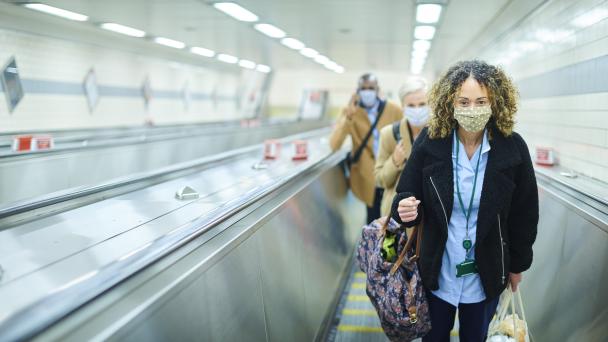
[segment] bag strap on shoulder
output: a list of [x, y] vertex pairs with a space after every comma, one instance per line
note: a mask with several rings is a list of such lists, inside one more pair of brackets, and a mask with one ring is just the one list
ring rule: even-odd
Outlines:
[[358, 162], [364, 149], [367, 145], [368, 141], [376, 127], [384, 111], [386, 104], [387, 100], [381, 100], [378, 109], [378, 113], [375, 120], [362, 141], [353, 155], [351, 162], [353, 164]]
[[398, 141], [401, 140], [400, 127], [401, 120], [394, 122], [392, 126], [392, 130], [393, 136], [396, 142], [400, 142]]

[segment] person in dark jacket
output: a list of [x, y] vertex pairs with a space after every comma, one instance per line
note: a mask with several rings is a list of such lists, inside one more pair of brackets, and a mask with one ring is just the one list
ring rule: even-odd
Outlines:
[[457, 63], [446, 72], [431, 89], [429, 101], [433, 114], [428, 127], [423, 130], [415, 143], [409, 160], [399, 180], [393, 202], [393, 218], [408, 227], [414, 226], [423, 218], [423, 234], [419, 267], [423, 284], [427, 290], [432, 328], [422, 341], [448, 341], [458, 307], [460, 341], [485, 341], [489, 323], [496, 309], [499, 296], [509, 283], [515, 292], [523, 274], [532, 264], [532, 246], [536, 238], [539, 206], [536, 179], [528, 148], [521, 136], [513, 131], [514, 117], [517, 110], [517, 90], [508, 76], [499, 68], [477, 60]]

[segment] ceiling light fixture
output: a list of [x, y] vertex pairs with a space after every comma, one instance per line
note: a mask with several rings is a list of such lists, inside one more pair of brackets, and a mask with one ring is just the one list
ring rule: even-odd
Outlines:
[[424, 40], [429, 40], [433, 39], [435, 32], [435, 27], [427, 25], [421, 25], [415, 27], [414, 34], [415, 39]]
[[26, 6], [24, 7], [34, 10], [61, 17], [67, 19], [77, 21], [88, 21], [88, 16], [74, 12], [58, 8], [43, 4], [39, 3], [28, 3], [23, 5]]
[[267, 65], [259, 64], [258, 66], [257, 64], [256, 70], [265, 73], [269, 73], [271, 70], [272, 69], [268, 66]]
[[226, 54], [219, 54], [218, 56], [217, 54], [217, 59], [223, 62], [230, 64], [234, 64], [238, 62], [238, 58], [234, 56]]
[[306, 57], [313, 58], [320, 54], [319, 53], [319, 52], [311, 48], [305, 48], [301, 50], [300, 49], [300, 53]]
[[329, 58], [325, 56], [321, 55], [318, 55], [314, 57], [314, 61], [320, 64], [327, 64], [325, 63], [329, 62]]
[[263, 23], [261, 24], [257, 24], [253, 27], [260, 32], [272, 38], [282, 38], [286, 36], [286, 33], [282, 30], [272, 25]]
[[103, 29], [107, 30], [133, 37], [137, 37], [140, 38], [145, 36], [146, 34], [144, 31], [130, 27], [114, 23], [103, 23], [99, 26]]
[[417, 6], [416, 17], [417, 22], [429, 24], [438, 22], [439, 20], [442, 9], [442, 6], [438, 4], [420, 4]]
[[183, 42], [163, 37], [155, 37], [154, 40], [155, 43], [162, 45], [178, 49], [182, 49], [187, 45]]
[[427, 57], [428, 53], [428, 51], [422, 50], [413, 50], [412, 53], [412, 57], [417, 58], [421, 58], [423, 59]]
[[219, 2], [213, 4], [214, 7], [237, 20], [247, 22], [254, 22], [258, 21], [258, 16], [248, 10], [233, 2]]
[[256, 67], [256, 63], [252, 61], [248, 60], [240, 60], [238, 65], [244, 68], [250, 69], [254, 69]]
[[300, 50], [304, 48], [305, 46], [305, 44], [298, 40], [293, 38], [283, 38], [281, 41], [282, 44], [292, 49], [296, 50]]
[[416, 50], [427, 51], [429, 50], [431, 46], [431, 42], [426, 40], [415, 40], [413, 44], [413, 49]]
[[190, 52], [201, 56], [207, 57], [211, 57], [215, 56], [215, 52], [212, 50], [200, 47], [191, 47], [190, 50]]

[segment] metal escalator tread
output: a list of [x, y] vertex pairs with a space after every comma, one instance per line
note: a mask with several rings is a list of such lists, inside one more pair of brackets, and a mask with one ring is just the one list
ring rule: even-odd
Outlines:
[[337, 324], [333, 328], [328, 339], [329, 342], [379, 342], [390, 341], [384, 334], [375, 310], [365, 292], [365, 274], [361, 272], [354, 264], [341, 300], [341, 305], [338, 309], [337, 316], [334, 321]]

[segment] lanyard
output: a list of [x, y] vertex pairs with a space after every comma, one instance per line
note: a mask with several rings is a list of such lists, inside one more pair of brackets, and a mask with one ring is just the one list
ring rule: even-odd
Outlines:
[[458, 168], [459, 148], [460, 143], [458, 140], [457, 133], [455, 130], [454, 132], [456, 148], [456, 183], [458, 199], [462, 210], [464, 215], [466, 219], [466, 234], [465, 239], [463, 242], [463, 246], [466, 251], [467, 255], [472, 246], [472, 242], [469, 236], [469, 220], [472, 209], [472, 206], [475, 193], [477, 179], [483, 146], [483, 136], [482, 138], [482, 142], [479, 148], [479, 154], [476, 167], [472, 192], [469, 204], [468, 210], [465, 210], [464, 204], [460, 193], [458, 172]]

